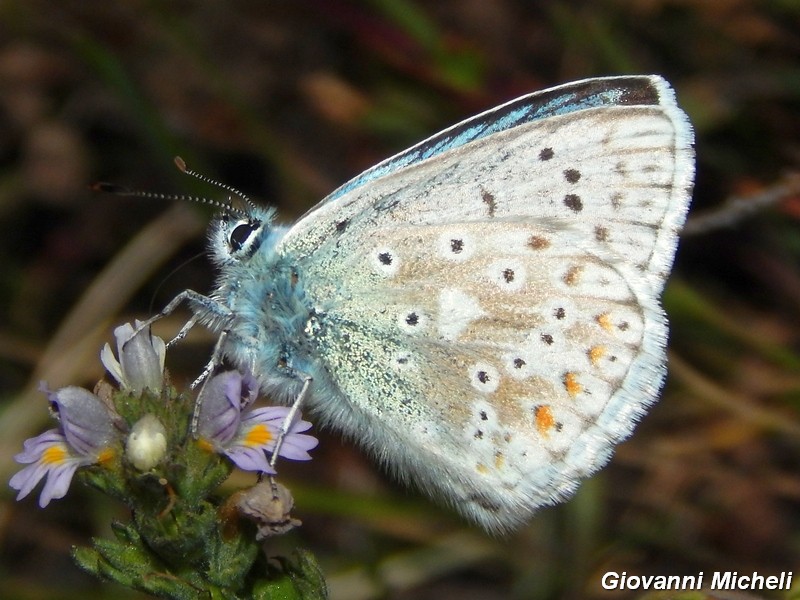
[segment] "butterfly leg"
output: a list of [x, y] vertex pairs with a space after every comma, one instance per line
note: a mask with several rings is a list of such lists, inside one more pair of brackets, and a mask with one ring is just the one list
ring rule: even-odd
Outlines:
[[195, 314], [181, 327], [180, 331], [165, 345], [169, 348], [181, 340], [185, 338], [188, 333], [194, 326], [198, 322], [199, 318], [199, 314]]
[[192, 327], [204, 316], [224, 321], [231, 317], [232, 313], [228, 307], [210, 298], [192, 290], [184, 290], [176, 296], [157, 314], [139, 324], [134, 331], [131, 338], [157, 321], [173, 313], [181, 303], [186, 302], [190, 305], [194, 312], [193, 316], [186, 322], [176, 336], [167, 343], [168, 347], [184, 338]]
[[[171, 346], [184, 338], [193, 327], [203, 318], [209, 318], [212, 322], [225, 323], [232, 315], [230, 308], [206, 296], [191, 290], [184, 290], [171, 300], [159, 313], [139, 324], [135, 329], [131, 339], [141, 331], [149, 327], [155, 322], [171, 314], [184, 302], [189, 304], [194, 313], [173, 338], [168, 342], [167, 346]], [[215, 368], [221, 363], [222, 349], [228, 334], [228, 329], [223, 329], [215, 345], [211, 358], [204, 368], [201, 374], [191, 383], [190, 388], [195, 389], [206, 381]], [[199, 417], [199, 400], [202, 395], [202, 388], [197, 396], [198, 400], [196, 403], [191, 422], [191, 431], [194, 436], [197, 432]]]
[[211, 357], [203, 369], [201, 373], [190, 385], [190, 389], [195, 389], [209, 377], [216, 367], [222, 363], [222, 348], [223, 348], [229, 332], [227, 329], [221, 332], [214, 347]]
[[[228, 329], [222, 331], [216, 342], [210, 359], [199, 376], [190, 384], [190, 389], [195, 389], [202, 384], [204, 386], [213, 372], [222, 362], [222, 350], [228, 335]], [[202, 386], [197, 395], [191, 421], [191, 430], [192, 434], [196, 439], [198, 429], [202, 395], [204, 394]]]
[[309, 374], [302, 374], [301, 376], [303, 383], [302, 387], [282, 423], [270, 461], [270, 465], [274, 470], [281, 447], [286, 436], [290, 431], [294, 421], [306, 397], [308, 390], [313, 379]]
[[[307, 392], [313, 379], [309, 374], [302, 375], [303, 385], [299, 393], [295, 399], [281, 426], [270, 461], [270, 465], [274, 471], [280, 449], [286, 436], [289, 432], [299, 410], [307, 394]], [[269, 475], [269, 481], [271, 489], [273, 503], [281, 500], [281, 492], [274, 475]], [[264, 474], [259, 475], [259, 482]]]

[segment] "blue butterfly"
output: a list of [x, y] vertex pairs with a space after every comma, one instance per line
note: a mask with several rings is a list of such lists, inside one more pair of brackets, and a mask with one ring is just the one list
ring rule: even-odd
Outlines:
[[225, 209], [212, 226], [210, 248], [220, 276], [210, 297], [186, 290], [163, 311], [187, 301], [195, 314], [179, 335], [199, 322], [220, 334], [206, 375], [225, 359], [256, 374], [264, 391], [281, 401], [309, 407], [318, 420], [361, 444], [397, 475], [491, 531], [502, 532], [524, 523], [537, 508], [568, 498], [583, 479], [603, 466], [657, 396], [665, 376], [667, 322], [659, 301], [690, 200], [694, 169], [693, 133], [668, 84], [659, 75], [587, 79], [524, 96], [458, 124], [381, 163], [337, 189], [292, 226], [276, 225], [274, 211], [249, 204], [243, 209]]

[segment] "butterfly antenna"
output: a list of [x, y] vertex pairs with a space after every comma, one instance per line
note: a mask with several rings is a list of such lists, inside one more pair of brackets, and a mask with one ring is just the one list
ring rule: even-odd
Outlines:
[[152, 200], [175, 201], [183, 201], [209, 205], [218, 208], [223, 211], [247, 219], [247, 215], [242, 211], [233, 207], [229, 204], [212, 199], [203, 197], [178, 194], [168, 194], [136, 190], [115, 184], [103, 182], [98, 182], [91, 185], [90, 189], [95, 192], [101, 192], [110, 193], [119, 196], [133, 197]]
[[235, 195], [239, 198], [252, 209], [257, 208], [256, 204], [245, 194], [239, 190], [233, 187], [201, 174], [189, 168], [180, 156], [176, 156], [174, 159], [175, 164], [180, 171], [198, 179], [199, 180], [210, 184], [227, 191]]

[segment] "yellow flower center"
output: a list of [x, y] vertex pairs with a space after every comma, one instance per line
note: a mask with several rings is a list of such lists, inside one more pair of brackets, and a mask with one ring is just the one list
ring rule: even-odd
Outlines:
[[115, 455], [115, 451], [111, 448], [105, 448], [101, 450], [97, 457], [97, 463], [101, 464], [105, 463], [113, 459]]
[[197, 439], [198, 446], [203, 450], [209, 452], [215, 452], [215, 446], [209, 441], [204, 438]]
[[268, 428], [263, 424], [257, 424], [252, 427], [245, 435], [242, 441], [243, 445], [250, 446], [261, 446], [265, 445], [272, 440], [272, 435]]
[[48, 447], [43, 453], [41, 460], [44, 465], [57, 464], [63, 463], [68, 456], [68, 452], [66, 448], [63, 444], [59, 444]]

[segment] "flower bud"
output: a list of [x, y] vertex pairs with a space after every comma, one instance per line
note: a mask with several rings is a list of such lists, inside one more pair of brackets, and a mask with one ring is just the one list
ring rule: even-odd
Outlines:
[[146, 414], [134, 424], [126, 442], [126, 457], [137, 470], [146, 471], [156, 466], [163, 459], [167, 447], [165, 426], [152, 414]]

